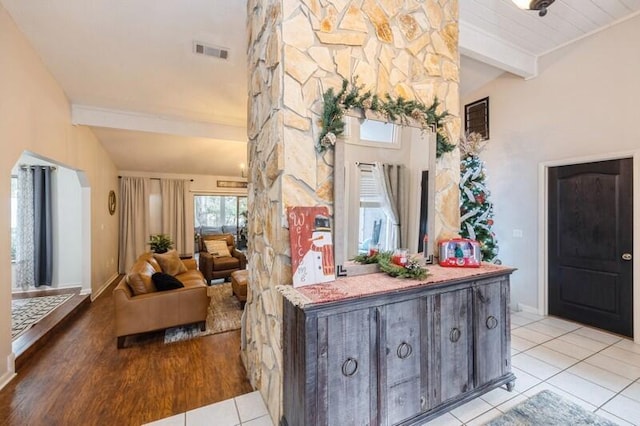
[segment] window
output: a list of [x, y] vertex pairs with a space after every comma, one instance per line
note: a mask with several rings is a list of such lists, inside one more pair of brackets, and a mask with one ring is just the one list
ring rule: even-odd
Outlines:
[[370, 142], [391, 144], [395, 143], [395, 125], [385, 122], [364, 119], [360, 125], [360, 140]]
[[11, 180], [11, 260], [16, 261], [17, 239], [17, 177], [12, 175]]
[[378, 184], [374, 179], [372, 170], [370, 165], [361, 164], [358, 166], [359, 176], [359, 206], [358, 253], [367, 253], [370, 247], [377, 245], [383, 250], [389, 250], [388, 242], [387, 230], [390, 229], [388, 217], [382, 208], [380, 197], [380, 189]]
[[478, 133], [482, 135], [485, 140], [489, 139], [489, 97], [485, 98], [472, 103], [465, 105], [465, 131], [467, 134], [474, 133]]
[[247, 196], [217, 195], [194, 195], [194, 224], [196, 233], [201, 235], [221, 233], [230, 233], [234, 235], [238, 248], [242, 248], [246, 247], [246, 232], [244, 232], [246, 224], [247, 200]]

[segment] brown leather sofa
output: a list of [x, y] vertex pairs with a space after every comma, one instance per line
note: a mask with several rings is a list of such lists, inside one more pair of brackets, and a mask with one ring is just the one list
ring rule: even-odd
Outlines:
[[[200, 323], [201, 330], [205, 329], [209, 298], [207, 294], [207, 285], [201, 273], [197, 269], [195, 259], [182, 260], [188, 270], [174, 276], [185, 286], [177, 289], [164, 291], [156, 291], [152, 283], [148, 284], [154, 272], [162, 272], [161, 267], [151, 253], [145, 253], [139, 257], [129, 273], [119, 282], [113, 292], [113, 296], [115, 307], [115, 327], [118, 348], [124, 347], [126, 336], [188, 324]], [[138, 283], [143, 284], [149, 289], [148, 293], [135, 295], [132, 286]]]
[[[199, 268], [208, 284], [213, 279], [228, 279], [234, 271], [246, 269], [247, 260], [245, 255], [235, 248], [234, 236], [231, 234], [212, 234], [201, 236], [200, 243], [199, 264]], [[207, 250], [205, 240], [224, 240], [232, 257], [213, 257]]]

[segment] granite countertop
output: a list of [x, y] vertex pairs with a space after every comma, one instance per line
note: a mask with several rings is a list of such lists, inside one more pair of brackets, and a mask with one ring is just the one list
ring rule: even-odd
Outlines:
[[290, 285], [283, 285], [276, 287], [284, 296], [295, 305], [301, 307], [311, 304], [319, 304], [339, 301], [406, 289], [443, 283], [449, 281], [457, 281], [469, 278], [481, 278], [485, 275], [489, 275], [514, 272], [514, 268], [487, 263], [483, 263], [479, 268], [466, 268], [444, 267], [437, 265], [428, 265], [429, 276], [424, 280], [402, 279], [394, 278], [384, 273], [377, 273], [341, 278], [331, 282], [295, 288]]

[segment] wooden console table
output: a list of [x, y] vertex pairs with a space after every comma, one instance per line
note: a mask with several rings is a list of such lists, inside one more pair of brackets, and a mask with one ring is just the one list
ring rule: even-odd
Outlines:
[[466, 269], [429, 267], [430, 275], [424, 282], [394, 279], [384, 274], [373, 274], [341, 279], [332, 283], [294, 289], [289, 286], [279, 286], [284, 296], [284, 412], [281, 425], [419, 425], [503, 384], [513, 390], [515, 377], [511, 372], [509, 294], [509, 277], [514, 269], [484, 263], [480, 269]]

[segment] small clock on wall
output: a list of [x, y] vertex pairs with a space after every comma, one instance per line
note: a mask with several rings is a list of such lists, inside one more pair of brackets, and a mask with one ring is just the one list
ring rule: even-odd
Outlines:
[[110, 215], [114, 215], [116, 210], [116, 195], [115, 193], [112, 189], [109, 193], [108, 198], [108, 207]]

